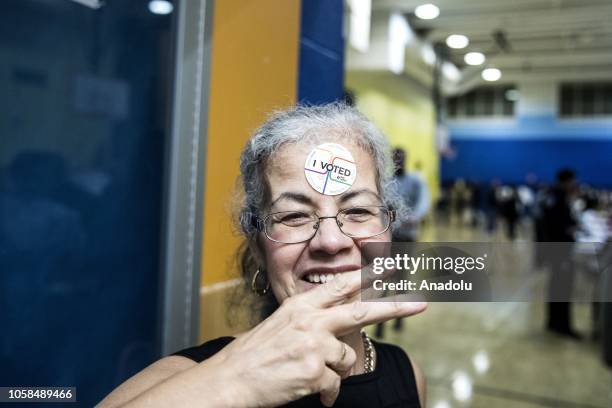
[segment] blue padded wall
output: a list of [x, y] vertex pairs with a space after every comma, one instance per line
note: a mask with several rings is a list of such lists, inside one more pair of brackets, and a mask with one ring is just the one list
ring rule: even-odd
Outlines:
[[343, 0], [302, 0], [302, 7], [298, 85], [298, 99], [299, 103], [319, 104], [334, 101], [342, 98], [343, 94], [344, 66], [344, 41], [342, 35], [343, 13]]
[[552, 114], [540, 115], [519, 116], [513, 120], [491, 121], [458, 121], [450, 123], [449, 128], [452, 145], [457, 154], [453, 160], [441, 159], [441, 173], [443, 182], [461, 178], [482, 181], [489, 181], [495, 178], [507, 183], [523, 183], [527, 173], [534, 173], [543, 181], [553, 181], [557, 170], [562, 167], [570, 167], [576, 170], [580, 181], [598, 187], [612, 186], [612, 121], [603, 119], [597, 120], [560, 120]]
[[612, 140], [528, 140], [506, 139], [459, 139], [452, 142], [457, 154], [456, 160], [441, 159], [442, 180], [447, 181], [460, 178], [484, 182], [497, 178], [508, 183], [524, 183], [526, 174], [532, 172], [545, 182], [553, 182], [556, 171], [562, 167], [572, 167], [577, 171], [580, 181], [599, 187], [612, 187]]

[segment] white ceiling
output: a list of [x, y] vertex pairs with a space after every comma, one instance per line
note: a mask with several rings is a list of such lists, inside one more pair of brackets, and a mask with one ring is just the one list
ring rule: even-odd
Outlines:
[[[468, 51], [479, 51], [487, 54], [487, 65], [502, 69], [504, 81], [555, 79], [553, 80], [571, 80], [612, 79], [612, 0], [394, 0], [372, 0], [372, 11], [401, 12], [406, 15], [412, 28], [433, 43], [445, 40], [449, 34], [463, 34], [469, 37], [470, 45], [463, 50], [450, 50], [450, 59], [459, 67], [464, 69], [463, 82], [477, 82], [481, 68], [465, 67], [462, 56]], [[432, 20], [418, 20], [413, 13], [415, 6], [431, 1], [441, 9], [439, 17]], [[495, 32], [502, 33], [509, 45], [504, 50], [494, 38]]]

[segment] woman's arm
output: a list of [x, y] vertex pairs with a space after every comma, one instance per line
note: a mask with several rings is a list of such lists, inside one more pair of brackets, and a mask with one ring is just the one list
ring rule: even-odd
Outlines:
[[179, 356], [168, 356], [152, 364], [122, 384], [97, 405], [97, 408], [124, 407], [165, 407], [172, 406], [173, 408], [192, 407], [196, 401], [206, 402], [206, 406], [218, 407], [238, 406], [238, 402], [230, 399], [234, 383], [230, 381], [224, 383], [222, 376], [222, 370], [216, 371], [210, 361], [197, 363], [187, 358]]
[[410, 359], [416, 382], [417, 389], [420, 403], [421, 407], [426, 407], [427, 397], [426, 399], [427, 394], [426, 381], [423, 373], [419, 366], [411, 359]]
[[183, 357], [177, 356], [170, 356], [157, 361], [150, 365], [140, 372], [136, 374], [122, 384], [117, 388], [103, 400], [99, 403], [98, 407], [118, 407], [133, 399], [141, 393], [166, 380], [170, 377], [178, 373], [193, 367], [198, 363]]

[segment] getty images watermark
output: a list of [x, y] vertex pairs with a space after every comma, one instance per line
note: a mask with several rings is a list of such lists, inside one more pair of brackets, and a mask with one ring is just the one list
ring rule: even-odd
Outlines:
[[550, 301], [554, 302], [571, 301], [612, 301], [612, 247], [596, 243], [543, 243], [523, 242], [501, 243], [412, 243], [371, 242], [362, 244], [362, 278], [363, 282], [362, 301], [415, 300], [440, 301]]

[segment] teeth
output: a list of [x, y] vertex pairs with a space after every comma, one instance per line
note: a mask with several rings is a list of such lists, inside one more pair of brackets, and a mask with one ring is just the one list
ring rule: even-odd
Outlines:
[[305, 280], [306, 280], [312, 283], [324, 283], [332, 281], [335, 277], [335, 274], [327, 273], [329, 274], [325, 274], [313, 273], [315, 274], [310, 274], [306, 275]]

